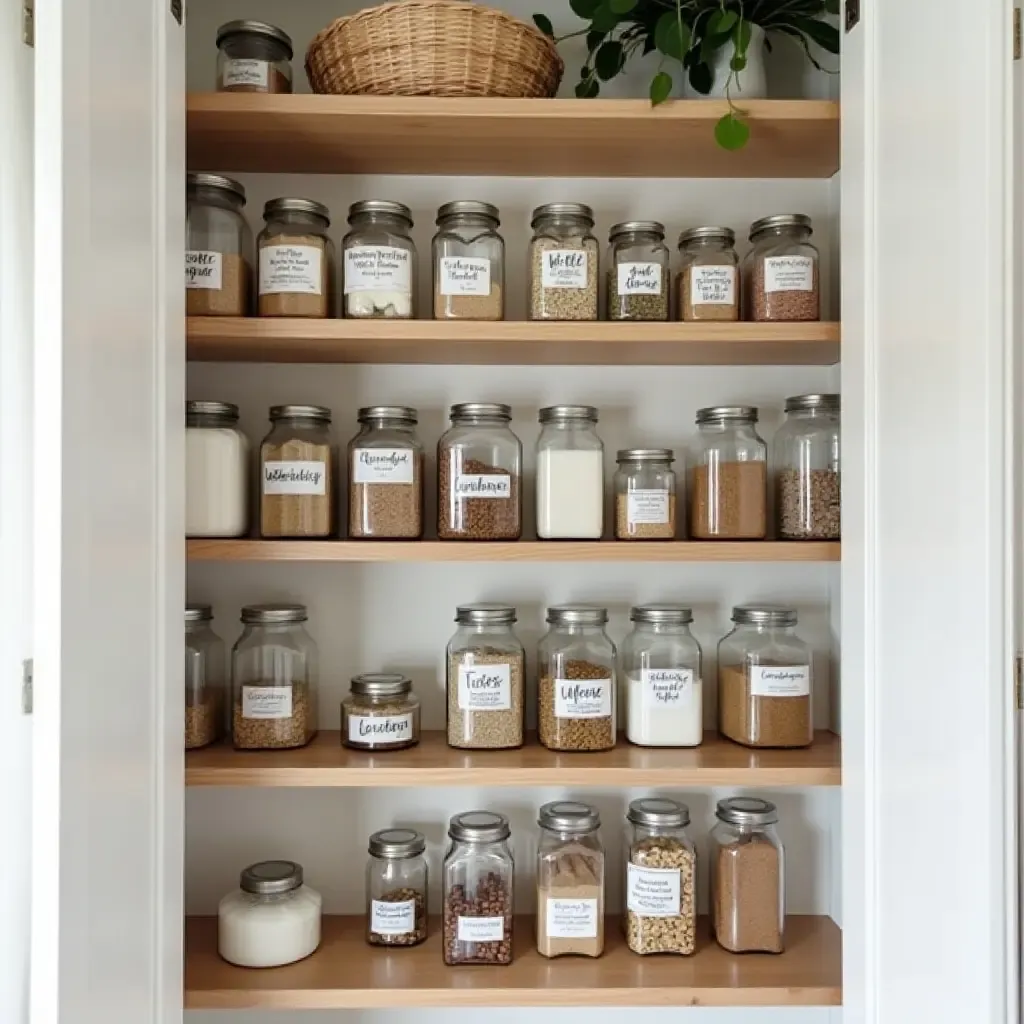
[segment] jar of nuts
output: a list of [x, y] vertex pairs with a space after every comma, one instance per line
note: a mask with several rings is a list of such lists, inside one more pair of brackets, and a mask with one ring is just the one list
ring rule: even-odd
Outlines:
[[242, 317], [249, 315], [252, 290], [253, 238], [243, 212], [246, 200], [245, 188], [234, 179], [214, 174], [188, 172], [186, 180], [186, 217], [187, 229], [185, 263], [186, 312], [188, 316], [225, 316]]
[[642, 955], [656, 953], [692, 954], [695, 950], [696, 911], [696, 850], [686, 831], [690, 821], [689, 808], [684, 804], [667, 798], [644, 798], [630, 802], [627, 818], [629, 823], [625, 921], [627, 942], [632, 951]]
[[670, 540], [675, 537], [677, 528], [676, 507], [676, 476], [672, 468], [675, 453], [669, 449], [628, 449], [617, 452], [618, 468], [614, 477], [615, 511], [615, 538], [621, 540]]
[[529, 320], [598, 320], [598, 304], [599, 245], [591, 231], [594, 225], [594, 216], [591, 207], [578, 203], [551, 203], [535, 208], [531, 223], [534, 233], [529, 248]]
[[365, 200], [351, 205], [348, 216], [349, 230], [342, 242], [343, 264], [344, 316], [350, 318], [414, 318], [416, 314], [415, 291], [417, 252], [410, 233], [413, 226], [411, 211], [404, 204], [387, 200]]
[[802, 214], [781, 214], [760, 219], [751, 225], [750, 237], [753, 247], [745, 258], [743, 269], [745, 318], [754, 321], [816, 321], [820, 319], [820, 292], [819, 251], [810, 241], [812, 230], [811, 218]]
[[504, 271], [505, 249], [503, 238], [497, 231], [500, 223], [498, 208], [485, 202], [463, 200], [446, 203], [438, 211], [436, 222], [438, 229], [432, 241], [434, 286], [433, 313], [435, 319], [496, 321], [504, 318]]
[[682, 262], [677, 278], [678, 304], [678, 319], [684, 321], [738, 321], [740, 314], [739, 262], [735, 247], [735, 233], [727, 227], [699, 227], [685, 231], [680, 235], [678, 244]]
[[425, 856], [425, 836], [413, 829], [389, 829], [376, 832], [370, 836], [368, 847], [369, 858], [366, 871], [367, 941], [370, 945], [393, 946], [412, 946], [423, 942], [427, 935], [427, 915], [428, 871]]
[[655, 221], [631, 221], [614, 225], [610, 230], [607, 293], [607, 314], [609, 320], [665, 321], [669, 319], [670, 269], [669, 251], [664, 241], [665, 226]]
[[355, 749], [372, 750], [398, 750], [416, 745], [420, 738], [420, 701], [412, 692], [412, 682], [407, 676], [397, 673], [366, 673], [351, 678], [350, 693], [341, 704], [341, 738], [344, 745]]
[[334, 313], [334, 246], [328, 235], [330, 221], [328, 208], [319, 202], [303, 198], [279, 198], [266, 202], [263, 215], [266, 226], [257, 238], [258, 260], [258, 312], [260, 316], [279, 317], [327, 318]]
[[224, 24], [217, 30], [216, 43], [218, 48], [217, 67], [217, 91], [261, 93], [292, 93], [292, 75], [291, 62], [293, 55], [292, 41], [284, 31], [268, 23], [251, 20], [239, 20]]
[[226, 717], [226, 659], [224, 643], [210, 627], [213, 618], [211, 606], [207, 604], [189, 604], [185, 611], [185, 749], [202, 748], [223, 736]]

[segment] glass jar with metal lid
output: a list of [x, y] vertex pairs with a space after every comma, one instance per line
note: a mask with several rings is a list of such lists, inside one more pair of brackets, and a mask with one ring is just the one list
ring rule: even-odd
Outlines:
[[428, 870], [425, 855], [425, 837], [419, 832], [411, 829], [395, 828], [376, 832], [369, 837], [366, 877], [366, 900], [367, 940], [370, 945], [391, 946], [414, 946], [427, 938], [428, 888]]
[[678, 319], [682, 321], [739, 321], [740, 315], [739, 261], [735, 247], [735, 233], [731, 228], [710, 226], [690, 229], [681, 233], [678, 244], [682, 260], [677, 278], [678, 306]]
[[440, 438], [438, 445], [438, 537], [443, 540], [519, 540], [522, 528], [522, 444], [509, 426], [512, 416], [511, 408], [505, 404], [472, 402], [453, 405], [450, 411], [451, 428]]
[[489, 203], [474, 201], [452, 201], [439, 208], [436, 222], [438, 229], [432, 241], [433, 257], [433, 314], [435, 319], [496, 321], [504, 318], [504, 269], [505, 253], [504, 240], [497, 230], [500, 224], [498, 208]]
[[782, 214], [763, 218], [753, 223], [750, 230], [751, 249], [745, 258], [743, 268], [746, 319], [756, 321], [816, 321], [820, 319], [820, 290], [819, 251], [810, 241], [812, 230], [811, 218], [802, 214]]
[[617, 454], [618, 468], [614, 477], [615, 515], [615, 538], [621, 540], [672, 540], [676, 535], [677, 524], [676, 507], [677, 502], [676, 475], [673, 469], [674, 453], [671, 449], [621, 449]]
[[292, 41], [284, 31], [268, 23], [251, 20], [238, 20], [221, 25], [217, 32], [216, 43], [218, 48], [217, 69], [217, 91], [265, 93], [292, 93], [292, 73], [291, 62], [293, 55]]
[[341, 737], [343, 745], [354, 749], [373, 750], [398, 750], [416, 745], [420, 738], [420, 701], [412, 692], [412, 681], [405, 675], [398, 673], [366, 673], [352, 677], [350, 684], [350, 693], [341, 703]]
[[316, 736], [318, 724], [318, 650], [304, 625], [308, 618], [306, 607], [298, 604], [246, 605], [240, 613], [244, 631], [232, 650], [232, 737], [236, 749], [270, 749], [302, 747]]
[[744, 605], [733, 608], [732, 620], [736, 626], [720, 641], [718, 649], [719, 697], [719, 728], [723, 735], [736, 742], [753, 747], [805, 747], [813, 742], [812, 659], [810, 647], [796, 635], [797, 613], [795, 609], [770, 605]]
[[334, 246], [328, 235], [330, 221], [328, 207], [311, 199], [283, 197], [267, 201], [263, 214], [265, 225], [257, 240], [259, 264], [258, 283], [259, 298], [258, 311], [260, 316], [326, 318], [334, 314]]
[[251, 232], [243, 214], [246, 198], [245, 188], [233, 179], [215, 174], [188, 172], [186, 180], [186, 243], [185, 266], [186, 310], [187, 316], [246, 316], [251, 312], [253, 241]]
[[443, 866], [443, 926], [444, 962], [449, 965], [476, 964], [509, 964], [512, 960], [514, 861], [510, 841], [510, 826], [506, 815], [478, 809], [454, 815], [448, 824], [450, 841]]
[[767, 533], [767, 446], [756, 430], [758, 410], [751, 406], [725, 406], [699, 409], [697, 415], [698, 437], [694, 448], [691, 490], [691, 534], [694, 539], [708, 540], [764, 539]]
[[601, 539], [604, 523], [604, 490], [603, 486], [604, 446], [596, 430], [598, 410], [592, 406], [576, 405], [560, 405], [542, 408], [538, 414], [542, 429], [536, 445], [536, 517], [538, 537], [542, 539]]
[[239, 411], [235, 404], [210, 401], [188, 401], [186, 405], [186, 516], [185, 525], [187, 537], [238, 537], [248, 533], [250, 448], [248, 440], [238, 427]]
[[785, 902], [785, 862], [784, 849], [775, 829], [778, 818], [777, 806], [767, 800], [740, 796], [719, 801], [716, 810], [717, 821], [710, 834], [711, 894], [712, 929], [719, 945], [731, 952], [756, 952], [781, 953], [784, 948]]
[[665, 227], [657, 221], [630, 221], [614, 225], [610, 230], [607, 275], [607, 315], [609, 320], [665, 321], [669, 320], [670, 288], [670, 254], [665, 242]]
[[778, 535], [785, 539], [839, 540], [841, 533], [840, 471], [840, 396], [836, 394], [811, 394], [787, 398], [785, 404], [787, 419], [777, 432], [773, 444]]
[[224, 643], [213, 630], [211, 624], [213, 618], [211, 606], [207, 604], [189, 604], [185, 611], [185, 749], [196, 749], [214, 742], [223, 735], [226, 721], [226, 655]]
[[584, 204], [559, 202], [544, 205], [534, 209], [531, 224], [534, 233], [529, 248], [529, 320], [598, 320], [599, 243], [592, 233], [594, 218], [592, 209]]
[[366, 200], [351, 205], [348, 216], [349, 230], [342, 242], [343, 268], [344, 316], [350, 318], [416, 318], [415, 284], [416, 280], [417, 252], [410, 233], [414, 224], [410, 209], [402, 203], [385, 200]]

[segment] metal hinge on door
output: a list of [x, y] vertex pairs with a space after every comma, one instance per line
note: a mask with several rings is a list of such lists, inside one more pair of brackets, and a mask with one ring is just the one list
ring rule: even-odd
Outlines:
[[35, 36], [34, 29], [35, 0], [23, 0], [22, 9], [22, 37], [23, 43], [33, 48]]
[[32, 659], [25, 659], [23, 663], [22, 700], [22, 713], [30, 716], [33, 712], [34, 695], [33, 690], [33, 673], [34, 667]]
[[845, 5], [845, 31], [849, 32], [859, 23], [861, 15], [860, 4], [860, 0], [846, 0]]

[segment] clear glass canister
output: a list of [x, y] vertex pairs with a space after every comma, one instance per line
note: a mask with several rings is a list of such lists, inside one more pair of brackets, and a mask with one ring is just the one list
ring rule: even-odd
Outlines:
[[615, 537], [620, 540], [671, 540], [676, 536], [677, 514], [676, 474], [673, 469], [674, 453], [671, 449], [628, 449], [617, 452], [617, 470], [614, 477], [615, 515]]
[[779, 538], [788, 539], [839, 540], [841, 535], [840, 469], [840, 396], [836, 394], [812, 394], [787, 398], [785, 403], [786, 421], [774, 436], [773, 449], [775, 468], [776, 510]]
[[416, 248], [410, 233], [413, 226], [411, 211], [404, 204], [386, 200], [367, 200], [351, 205], [348, 216], [349, 230], [342, 242], [343, 264], [344, 316], [350, 318], [416, 318], [415, 288], [417, 257]]
[[341, 703], [341, 735], [343, 744], [351, 748], [367, 750], [398, 750], [416, 745], [420, 738], [420, 701], [412, 692], [412, 682], [407, 676], [397, 673], [368, 673], [354, 676], [350, 683], [350, 693]]
[[244, 316], [249, 315], [252, 291], [252, 234], [243, 214], [246, 198], [245, 188], [234, 179], [214, 174], [188, 172], [186, 182], [186, 201], [187, 233], [185, 263], [186, 311], [188, 316]]
[[423, 942], [427, 937], [428, 889], [428, 870], [425, 855], [425, 837], [413, 829], [389, 829], [374, 833], [369, 839], [366, 875], [366, 898], [367, 940], [370, 945], [391, 946], [413, 946]]
[[590, 405], [560, 405], [542, 408], [538, 415], [542, 428], [536, 446], [536, 520], [538, 537], [542, 539], [601, 539], [604, 525], [604, 446], [596, 430], [598, 410]]
[[627, 943], [632, 951], [641, 955], [663, 953], [687, 955], [695, 953], [696, 909], [696, 850], [687, 832], [691, 814], [685, 804], [667, 798], [643, 798], [631, 802], [628, 811], [627, 860], [625, 893], [626, 913], [625, 920]]
[[248, 440], [238, 427], [239, 411], [235, 404], [209, 401], [188, 401], [186, 405], [186, 537], [238, 537], [248, 533], [250, 448]]
[[795, 609], [766, 605], [746, 605], [733, 608], [732, 620], [736, 626], [720, 641], [718, 649], [719, 697], [719, 726], [721, 733], [733, 741], [752, 747], [805, 747], [813, 742], [812, 660], [810, 647], [796, 635], [797, 615]]
[[604, 949], [605, 875], [605, 852], [599, 835], [600, 819], [598, 811], [589, 804], [570, 801], [558, 801], [541, 806], [538, 822], [540, 833], [537, 860], [537, 950], [544, 957], [571, 955], [599, 957]]
[[436, 222], [438, 229], [433, 239], [433, 314], [435, 319], [497, 321], [504, 318], [504, 272], [505, 250], [503, 238], [498, 232], [500, 222], [498, 209], [492, 204], [474, 201], [453, 201], [439, 208]]
[[476, 964], [508, 964], [512, 962], [514, 864], [508, 819], [502, 814], [481, 810], [464, 812], [453, 816], [449, 825], [450, 843], [445, 857], [443, 871], [443, 926], [444, 962], [449, 965]]
[[621, 649], [621, 664], [626, 692], [626, 735], [630, 742], [643, 746], [689, 747], [699, 745], [703, 739], [702, 650], [689, 629], [693, 620], [692, 609], [676, 605], [647, 605], [632, 608], [630, 614], [635, 629], [624, 639]]
[[784, 214], [767, 217], [753, 223], [750, 230], [750, 240], [753, 246], [745, 258], [743, 266], [746, 319], [754, 321], [816, 321], [820, 319], [820, 289], [819, 252], [811, 242], [812, 222], [810, 217], [800, 214]]
[[419, 539], [423, 532], [423, 449], [416, 431], [418, 416], [417, 409], [399, 406], [373, 406], [361, 408], [358, 413], [359, 432], [348, 444], [349, 478], [349, 535], [354, 538], [389, 539]]
[[607, 316], [609, 320], [665, 321], [669, 319], [670, 293], [670, 255], [664, 240], [665, 226], [655, 221], [631, 221], [614, 225], [610, 231], [607, 276]]
[[213, 630], [211, 624], [213, 618], [211, 606], [207, 604], [196, 604], [185, 607], [185, 749], [196, 749], [214, 742], [223, 735], [226, 721], [226, 653], [224, 643]]
[[551, 203], [534, 209], [531, 225], [534, 233], [529, 248], [529, 320], [598, 320], [599, 244], [591, 232], [594, 225], [593, 212], [589, 206], [577, 203]]
[[291, 62], [293, 55], [292, 41], [284, 31], [268, 23], [249, 20], [239, 20], [224, 24], [217, 31], [216, 44], [218, 48], [217, 69], [217, 91], [273, 93], [292, 93], [292, 73]]
[[524, 739], [525, 677], [525, 650], [513, 631], [517, 615], [514, 607], [494, 604], [458, 606], [456, 613], [457, 631], [448, 643], [446, 680], [447, 700], [447, 738], [450, 746], [468, 749], [504, 749], [521, 747]]
[[518, 540], [522, 529], [522, 444], [509, 426], [512, 414], [509, 405], [491, 403], [464, 403], [451, 406], [450, 414], [451, 427], [440, 439], [438, 445], [438, 537], [443, 540]]
[[763, 799], [747, 797], [736, 797], [719, 801], [716, 811], [717, 820], [710, 837], [712, 930], [719, 945], [731, 952], [755, 952], [782, 953], [784, 946], [785, 904], [785, 873], [784, 850], [774, 827], [779, 817], [775, 805]]
[[723, 227], [699, 227], [682, 232], [678, 245], [682, 260], [677, 279], [678, 305], [678, 319], [682, 321], [738, 321], [740, 317], [739, 261], [735, 246], [735, 234], [731, 229]]
[[328, 235], [330, 221], [327, 206], [307, 198], [279, 198], [266, 202], [263, 214], [265, 225], [257, 240], [259, 265], [258, 282], [258, 312], [260, 316], [278, 317], [329, 318], [334, 312], [334, 246]]
[[750, 406], [700, 408], [697, 415], [698, 436], [693, 457], [690, 530], [693, 539], [710, 540], [764, 539], [767, 533], [767, 446], [756, 430], [758, 410]]
[[296, 604], [245, 606], [240, 617], [244, 628], [232, 651], [232, 737], [236, 749], [266, 749], [302, 747], [313, 739], [318, 729], [318, 650], [304, 625], [308, 617], [306, 607]]
[[564, 751], [590, 751], [611, 749], [616, 743], [616, 687], [615, 683], [616, 649], [604, 630], [609, 616], [606, 609], [580, 605], [567, 605], [548, 608], [547, 618], [550, 628], [538, 645], [538, 718], [540, 742], [549, 749]]

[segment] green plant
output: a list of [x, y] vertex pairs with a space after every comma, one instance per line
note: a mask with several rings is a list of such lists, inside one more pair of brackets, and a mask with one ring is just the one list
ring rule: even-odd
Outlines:
[[585, 28], [557, 38], [549, 17], [538, 13], [532, 17], [538, 28], [557, 42], [584, 35], [588, 52], [575, 92], [580, 99], [598, 96], [601, 82], [615, 78], [633, 55], [657, 52], [662, 59], [648, 89], [652, 104], [663, 103], [673, 92], [676, 82], [665, 66], [666, 61], [677, 62], [682, 74], [696, 91], [707, 96], [713, 85], [712, 63], [718, 50], [731, 45], [730, 74], [724, 90], [730, 108], [715, 126], [716, 139], [725, 149], [737, 149], [746, 144], [750, 131], [744, 111], [734, 104], [732, 93], [737, 74], [745, 69], [752, 25], [766, 30], [769, 50], [773, 34], [793, 38], [816, 67], [821, 68], [811, 49], [812, 42], [832, 54], [839, 54], [839, 31], [827, 18], [838, 14], [840, 0], [568, 0], [572, 12], [589, 23]]

